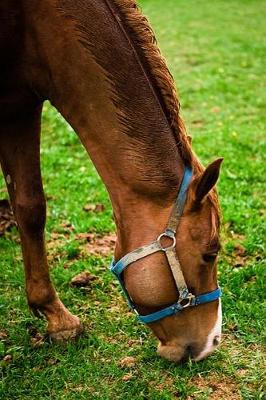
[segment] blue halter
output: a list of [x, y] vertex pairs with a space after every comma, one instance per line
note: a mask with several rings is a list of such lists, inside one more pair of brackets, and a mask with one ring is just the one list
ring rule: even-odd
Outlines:
[[[187, 190], [192, 177], [192, 170], [186, 167], [176, 202], [173, 208], [166, 230], [152, 243], [139, 248], [129, 253], [116, 262], [113, 260], [110, 267], [111, 272], [116, 276], [126, 297], [128, 303], [131, 309], [136, 313], [139, 320], [144, 323], [150, 323], [155, 322], [169, 316], [179, 313], [185, 308], [202, 304], [214, 301], [220, 298], [221, 294], [221, 290], [219, 287], [215, 290], [210, 292], [198, 295], [194, 295], [190, 293], [187, 287], [179, 261], [175, 250], [176, 240], [176, 230], [183, 212], [187, 194]], [[161, 250], [165, 253], [179, 293], [179, 298], [177, 302], [160, 310], [147, 315], [140, 315], [137, 310], [135, 305], [125, 287], [123, 276], [123, 272], [127, 266], [138, 260]], [[171, 245], [167, 247], [163, 247], [162, 242], [162, 238], [167, 238], [172, 241]]]

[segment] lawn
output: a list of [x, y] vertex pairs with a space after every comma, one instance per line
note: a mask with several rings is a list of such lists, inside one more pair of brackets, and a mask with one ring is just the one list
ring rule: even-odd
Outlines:
[[[263, 347], [265, 340], [265, 306], [263, 309], [263, 266], [265, 231], [265, 135], [265, 65], [263, 61], [266, 45], [265, 2], [257, 0], [197, 0], [141, 0], [140, 5], [152, 23], [160, 45], [176, 81], [188, 130], [193, 137], [193, 146], [204, 165], [219, 156], [225, 157], [218, 188], [223, 212], [223, 250], [220, 257], [219, 278], [223, 290], [224, 336], [220, 349], [203, 362], [175, 365], [161, 359], [156, 354], [156, 341], [144, 326], [136, 322], [134, 315], [129, 313], [116, 283], [107, 268], [111, 257], [108, 253], [110, 234], [104, 243], [96, 244], [105, 255], [90, 254], [88, 244], [81, 233], [90, 233], [92, 238], [114, 232], [111, 207], [105, 188], [74, 133], [50, 105], [46, 102], [43, 116], [42, 153], [42, 168], [48, 204], [47, 241], [52, 276], [61, 298], [71, 311], [80, 316], [86, 327], [86, 333], [76, 342], [63, 345], [53, 345], [43, 339], [45, 321], [37, 320], [27, 310], [20, 246], [15, 228], [0, 239], [0, 398], [5, 400], [14, 399], [121, 399], [125, 400], [142, 399], [263, 399]], [[75, 288], [70, 285], [71, 278], [85, 269], [98, 277], [88, 288]], [[97, 212], [83, 209], [86, 204], [102, 204]], [[127, 356], [134, 357], [132, 365], [126, 366], [120, 360]], [[7, 198], [2, 178], [0, 182], [0, 198]]]

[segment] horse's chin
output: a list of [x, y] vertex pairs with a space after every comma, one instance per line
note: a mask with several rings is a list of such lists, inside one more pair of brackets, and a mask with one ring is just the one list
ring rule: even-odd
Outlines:
[[199, 361], [209, 356], [214, 350], [214, 349], [208, 352], [204, 352], [204, 354], [195, 351], [189, 347], [185, 348], [181, 346], [177, 345], [178, 346], [168, 345], [163, 345], [159, 344], [157, 351], [158, 354], [163, 358], [171, 362], [179, 363], [181, 362], [185, 362], [190, 359], [194, 361]]
[[174, 362], [179, 362], [183, 361], [186, 356], [186, 350], [183, 346], [177, 345], [162, 345], [160, 342], [157, 349], [157, 353], [163, 358], [169, 361]]
[[157, 349], [157, 353], [163, 358], [169, 361], [177, 363], [180, 362], [184, 362], [190, 359], [196, 362], [202, 360], [206, 358], [216, 350], [220, 343], [221, 337], [217, 335], [215, 339], [215, 343], [211, 346], [205, 345], [203, 349], [199, 349], [199, 347], [195, 346], [184, 346], [177, 344], [167, 344], [163, 345], [160, 342]]

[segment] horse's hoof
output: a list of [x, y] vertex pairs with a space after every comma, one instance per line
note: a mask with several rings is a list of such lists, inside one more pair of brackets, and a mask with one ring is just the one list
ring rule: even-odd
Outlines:
[[76, 339], [77, 338], [81, 335], [84, 330], [84, 328], [82, 324], [80, 323], [81, 324], [77, 327], [70, 329], [63, 330], [55, 332], [48, 332], [49, 337], [53, 342], [57, 342], [58, 343]]

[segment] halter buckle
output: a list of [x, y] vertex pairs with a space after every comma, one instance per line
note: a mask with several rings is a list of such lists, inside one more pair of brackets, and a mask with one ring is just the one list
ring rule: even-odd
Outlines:
[[181, 305], [183, 309], [188, 307], [192, 305], [194, 298], [195, 300], [195, 295], [191, 294], [193, 293], [188, 293], [186, 297], [180, 297], [178, 301], [179, 302], [177, 303]]
[[[169, 229], [168, 229], [157, 237], [157, 242], [160, 247], [162, 251], [166, 251], [175, 248], [176, 244], [175, 232]], [[167, 238], [172, 240], [172, 244], [166, 247], [163, 246], [161, 242], [162, 238]]]

